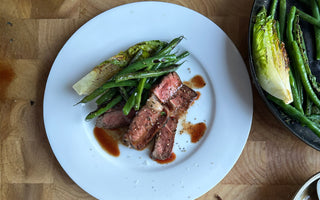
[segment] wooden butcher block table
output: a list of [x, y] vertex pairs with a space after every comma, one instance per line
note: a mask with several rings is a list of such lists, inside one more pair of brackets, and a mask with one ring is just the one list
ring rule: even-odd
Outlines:
[[[52, 151], [46, 135], [43, 119], [43, 99], [46, 81], [53, 62], [60, 50], [67, 40], [79, 27], [98, 14], [117, 6], [133, 2], [129, 0], [24, 0], [0, 0], [0, 168], [0, 199], [6, 200], [25, 199], [35, 200], [42, 199], [47, 200], [94, 199], [69, 178], [56, 159]], [[201, 200], [284, 200], [292, 198], [299, 187], [311, 176], [320, 170], [320, 152], [308, 146], [288, 131], [271, 113], [267, 108], [253, 86], [253, 119], [249, 138], [240, 157], [232, 169], [223, 180], [212, 189], [198, 199]], [[251, 8], [253, 0], [174, 0], [168, 2], [184, 6], [199, 12], [213, 21], [227, 34], [236, 45], [248, 67], [248, 27]]]

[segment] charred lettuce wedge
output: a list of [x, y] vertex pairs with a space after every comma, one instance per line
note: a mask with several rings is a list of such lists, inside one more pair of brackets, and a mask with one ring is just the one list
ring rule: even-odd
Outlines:
[[127, 66], [132, 59], [139, 54], [139, 59], [143, 59], [148, 57], [158, 50], [161, 47], [165, 46], [167, 44], [165, 42], [157, 40], [147, 41], [141, 42], [132, 46], [126, 50], [122, 51], [101, 63], [93, 68], [92, 70], [73, 85], [73, 89], [80, 95], [87, 95], [91, 93], [112, 77], [114, 75], [126, 66]]
[[280, 42], [276, 28], [275, 24], [276, 22], [271, 16], [267, 16], [267, 12], [264, 6], [257, 15], [253, 28], [252, 49], [256, 75], [259, 83], [264, 90], [271, 95], [277, 98], [283, 100], [287, 105], [293, 101], [293, 95], [292, 95], [289, 77], [289, 72], [290, 70], [288, 57], [285, 48], [284, 43]]

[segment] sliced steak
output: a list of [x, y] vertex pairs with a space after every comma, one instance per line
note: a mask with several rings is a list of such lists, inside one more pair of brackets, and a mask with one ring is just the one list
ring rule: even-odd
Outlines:
[[176, 92], [173, 96], [169, 98], [168, 103], [166, 104], [169, 108], [170, 112], [170, 116], [167, 121], [166, 125], [160, 129], [160, 130], [156, 135], [154, 147], [151, 156], [153, 159], [164, 160], [169, 158], [172, 152], [178, 120], [180, 115], [186, 112], [193, 101], [197, 97], [197, 93], [186, 85], [182, 85]]
[[182, 85], [179, 89], [174, 95], [168, 102], [168, 106], [173, 115], [177, 116], [177, 117], [187, 111], [189, 107], [194, 100], [197, 96], [198, 94], [192, 89], [185, 85]]
[[147, 101], [145, 105], [140, 109], [132, 121], [129, 127], [127, 134], [125, 134], [123, 139], [125, 143], [134, 148], [138, 150], [144, 149], [147, 145], [153, 138], [157, 132], [165, 123], [167, 119], [167, 114], [165, 115], [162, 114], [163, 110], [166, 110], [157, 99], [153, 94]]
[[151, 156], [154, 159], [164, 160], [170, 157], [174, 143], [175, 134], [179, 117], [183, 113], [187, 110], [197, 95], [197, 93], [187, 86], [183, 85], [177, 73], [173, 72], [162, 78], [161, 82], [152, 89], [152, 94], [143, 107], [137, 112], [130, 125], [127, 133], [123, 137], [124, 143], [138, 150], [144, 149], [152, 139], [156, 136], [154, 147]]
[[161, 82], [155, 87], [154, 87], [152, 91], [155, 96], [159, 99], [161, 103], [166, 103], [177, 91], [182, 85], [180, 78], [176, 72], [172, 72], [162, 78]]
[[159, 132], [157, 133], [153, 150], [151, 154], [151, 158], [160, 160], [164, 160], [169, 158], [172, 152], [173, 147], [174, 143], [176, 129], [177, 127], [178, 119], [174, 117], [169, 117], [165, 126], [161, 128]]
[[108, 129], [120, 128], [121, 127], [129, 126], [132, 120], [135, 115], [135, 112], [133, 108], [128, 115], [124, 115], [122, 109], [124, 105], [125, 104], [119, 104], [113, 108], [109, 110], [105, 113], [97, 118], [96, 123], [96, 127]]

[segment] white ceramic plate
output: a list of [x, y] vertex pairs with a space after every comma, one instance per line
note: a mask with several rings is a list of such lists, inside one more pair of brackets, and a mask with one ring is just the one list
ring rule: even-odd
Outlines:
[[[44, 121], [49, 141], [55, 155], [63, 168], [74, 181], [87, 192], [99, 199], [193, 199], [200, 196], [208, 191], [213, 187], [229, 172], [242, 152], [250, 130], [252, 118], [252, 92], [248, 74], [244, 62], [234, 45], [224, 32], [210, 20], [196, 12], [184, 7], [172, 4], [160, 2], [142, 2], [120, 6], [102, 13], [85, 24], [68, 40], [58, 55], [53, 65], [47, 82], [44, 99]], [[137, 151], [120, 145], [120, 157], [114, 157], [102, 150], [93, 135], [94, 122], [85, 122], [84, 117], [94, 108], [90, 105], [72, 106], [81, 99], [72, 89], [72, 85], [100, 62], [138, 42], [147, 40], [156, 39], [168, 41], [183, 34], [185, 38], [179, 45], [179, 51], [188, 50], [191, 54], [178, 71], [182, 80], [186, 81], [198, 74], [204, 78], [207, 84], [204, 88], [198, 90], [202, 95], [188, 111], [187, 120], [192, 123], [205, 122], [207, 126], [207, 130], [203, 138], [197, 143], [191, 144], [189, 134], [177, 134], [174, 150], [177, 157], [174, 162], [160, 165], [149, 158], [149, 150]]]

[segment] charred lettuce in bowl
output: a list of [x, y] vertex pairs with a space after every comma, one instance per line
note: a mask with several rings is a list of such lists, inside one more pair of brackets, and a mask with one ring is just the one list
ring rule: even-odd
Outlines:
[[288, 57], [284, 45], [284, 43], [280, 42], [275, 25], [275, 21], [271, 16], [267, 16], [267, 12], [265, 8], [262, 8], [260, 12], [257, 14], [255, 23], [253, 29], [252, 47], [254, 64], [255, 64], [255, 69], [258, 81], [261, 86], [266, 92], [275, 97], [282, 100], [287, 104], [291, 103], [293, 100], [290, 83], [289, 76], [289, 72], [290, 70]]

